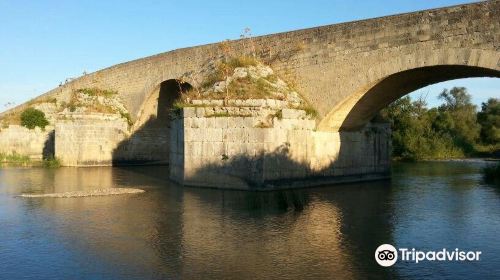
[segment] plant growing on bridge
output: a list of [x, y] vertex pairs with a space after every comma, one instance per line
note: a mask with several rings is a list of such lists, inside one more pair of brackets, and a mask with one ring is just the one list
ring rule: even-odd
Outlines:
[[31, 162], [30, 157], [25, 155], [21, 155], [15, 152], [11, 154], [0, 153], [0, 165], [6, 164], [8, 165], [21, 166], [25, 166], [30, 164]]
[[25, 110], [24, 110], [21, 115], [21, 125], [30, 129], [34, 129], [35, 127], [39, 127], [43, 129], [49, 124], [49, 121], [45, 118], [45, 113], [37, 109], [33, 108], [29, 108]]
[[253, 39], [253, 36], [249, 27], [247, 27], [243, 30], [243, 34], [240, 35], [240, 37], [243, 41], [244, 47], [246, 50], [246, 46], [245, 41], [249, 40], [250, 48], [251, 48], [250, 53], [252, 54], [253, 58], [256, 58], [256, 48], [255, 43]]
[[118, 92], [113, 90], [108, 90], [96, 88], [95, 87], [93, 88], [85, 88], [77, 89], [76, 92], [85, 94], [89, 96], [98, 96], [111, 97], [118, 94]]
[[51, 156], [43, 160], [43, 166], [47, 168], [59, 168], [61, 165], [61, 163], [59, 159], [53, 156]]
[[231, 68], [229, 66], [228, 62], [231, 55], [232, 50], [231, 48], [230, 41], [228, 40], [224, 40], [226, 41], [221, 42], [219, 46], [223, 54], [223, 56], [224, 62], [220, 64], [217, 68], [222, 72], [223, 72], [225, 84], [225, 89], [226, 93], [225, 102], [226, 104], [228, 97], [229, 99], [229, 90], [228, 86], [229, 82], [228, 79], [231, 72]]

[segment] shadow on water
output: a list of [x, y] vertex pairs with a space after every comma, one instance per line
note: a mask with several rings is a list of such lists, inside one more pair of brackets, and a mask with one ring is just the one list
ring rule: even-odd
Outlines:
[[[18, 200], [40, 217], [45, 217], [46, 221], [41, 234], [54, 237], [76, 255], [71, 257], [85, 263], [92, 259], [89, 266], [119, 278], [137, 277], [154, 278], [168, 277], [192, 279], [202, 277], [206, 279], [237, 278], [241, 279], [284, 278], [336, 278], [349, 279], [370, 277], [374, 273], [383, 278], [394, 276], [392, 270], [381, 270], [373, 259], [374, 249], [381, 243], [391, 243], [391, 218], [392, 212], [391, 189], [386, 182], [341, 185], [329, 187], [268, 192], [252, 192], [179, 187], [150, 173], [160, 172], [159, 169], [146, 167], [128, 167], [124, 168], [91, 168], [87, 169], [67, 168], [51, 171], [22, 170], [24, 183], [30, 184], [54, 186], [54, 191], [65, 191], [75, 189], [89, 189], [97, 186], [146, 186], [147, 192], [141, 195], [92, 198], [27, 200]], [[2, 174], [2, 182], [18, 183], [19, 174]], [[49, 252], [53, 241], [45, 239]], [[37, 254], [36, 247], [32, 253]]]
[[[498, 252], [496, 233], [500, 225], [497, 218], [500, 213], [497, 194], [480, 182], [479, 165], [467, 163], [420, 163], [416, 164], [394, 164], [394, 180], [267, 192], [254, 192], [183, 187], [172, 184], [166, 179], [164, 167], [85, 168], [37, 169], [0, 169], [0, 221], [4, 226], [0, 234], [4, 250], [0, 251], [3, 266], [22, 269], [6, 269], [5, 277], [15, 279], [21, 276], [34, 279], [41, 275], [50, 275], [54, 278], [70, 278], [75, 275], [90, 278], [105, 275], [109, 278], [258, 279], [268, 278], [285, 279], [395, 279], [418, 278], [423, 275], [435, 275], [435, 279], [458, 278], [453, 276], [473, 275], [484, 276], [489, 271], [495, 272]], [[382, 243], [426, 249], [440, 247], [482, 249], [485, 257], [482, 263], [458, 266], [440, 263], [413, 264], [397, 263], [393, 268], [381, 268], [374, 260], [374, 250]], [[22, 192], [47, 192], [91, 189], [96, 186], [111, 187], [140, 187], [146, 189], [145, 194], [88, 198], [58, 199], [22, 199], [14, 196]], [[455, 186], [454, 176], [459, 176], [471, 185]], [[58, 263], [58, 269], [46, 270], [54, 263]], [[438, 168], [439, 164], [447, 165], [449, 169]]]

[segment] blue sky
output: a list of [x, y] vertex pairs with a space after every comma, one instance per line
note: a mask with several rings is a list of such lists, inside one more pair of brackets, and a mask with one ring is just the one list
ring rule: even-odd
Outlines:
[[[304, 0], [285, 1], [259, 0], [237, 2], [216, 0], [206, 1], [94, 1], [48, 1], [0, 0], [0, 111], [5, 110], [8, 102], [19, 104], [55, 87], [67, 78], [80, 76], [84, 71], [92, 72], [122, 62], [178, 48], [215, 42], [227, 39], [237, 39], [245, 27], [251, 28], [254, 35], [260, 35], [399, 13], [466, 3], [474, 1], [442, 0], [425, 1], [405, 0], [371, 1]], [[466, 86], [474, 97], [473, 101], [478, 104], [490, 97], [500, 98], [500, 79], [466, 79], [451, 81], [422, 89], [412, 95], [417, 96], [428, 94], [429, 105], [439, 104], [435, 97], [444, 87]]]

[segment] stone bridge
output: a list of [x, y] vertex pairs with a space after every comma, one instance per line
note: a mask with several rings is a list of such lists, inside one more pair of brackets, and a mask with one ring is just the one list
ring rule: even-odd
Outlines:
[[[332, 25], [227, 42], [232, 56], [247, 55], [254, 52], [267, 64], [288, 81], [320, 112], [313, 131], [306, 137], [312, 137], [316, 154], [309, 151], [307, 157], [308, 165], [302, 177], [312, 175], [311, 170], [323, 170], [334, 163], [321, 157], [320, 145], [328, 150], [327, 142], [344, 141], [355, 143], [356, 135], [340, 134], [360, 131], [381, 109], [402, 96], [427, 85], [453, 79], [473, 77], [500, 77], [500, 1], [495, 0]], [[180, 49], [120, 64], [83, 76], [40, 96], [38, 100], [49, 97], [68, 98], [74, 90], [82, 88], [99, 88], [117, 90], [136, 124], [136, 130], [146, 123], [162, 98], [160, 93], [174, 81], [182, 81], [196, 87], [202, 82], [210, 66], [224, 58], [220, 43]], [[179, 182], [185, 182], [189, 172], [186, 162], [189, 141], [197, 141], [192, 139], [182, 139], [187, 141], [179, 159], [172, 159], [172, 153], [179, 153], [170, 147], [170, 164], [175, 167], [176, 162], [185, 164], [177, 167], [181, 172], [173, 175]], [[266, 170], [262, 180], [290, 178], [295, 174], [284, 174], [274, 170]], [[337, 147], [331, 158], [351, 157], [351, 151]], [[345, 166], [357, 167], [368, 159], [360, 155], [357, 163], [347, 158]], [[349, 174], [368, 173], [378, 169], [375, 164], [364, 171], [354, 171]], [[373, 151], [375, 158], [380, 159], [380, 153], [388, 154], [389, 148]], [[344, 175], [337, 169], [329, 171], [328, 176]], [[378, 136], [370, 138], [376, 147], [382, 142]], [[156, 149], [153, 154], [168, 154], [168, 144], [164, 153]], [[152, 130], [145, 134], [163, 134]], [[22, 105], [12, 111], [20, 110], [28, 105]], [[362, 155], [364, 147], [355, 152]], [[210, 149], [217, 150], [212, 142]], [[212, 135], [197, 135], [211, 137], [218, 134]], [[384, 163], [388, 160], [385, 154]]]
[[[378, 111], [405, 94], [427, 85], [452, 79], [472, 77], [500, 77], [500, 1], [486, 1], [477, 3], [423, 11], [319, 27], [252, 38], [259, 56], [281, 75], [294, 81], [296, 87], [320, 112], [319, 130], [352, 130], [360, 127], [373, 117]], [[134, 119], [139, 117], [147, 99], [159, 89], [162, 82], [173, 79], [182, 79], [195, 86], [199, 84], [203, 77], [201, 70], [223, 56], [218, 43], [176, 50], [116, 65], [79, 78], [44, 95], [64, 94], [76, 88], [91, 87], [109, 88], [119, 91]], [[233, 53], [242, 54], [250, 52], [248, 39], [229, 42]]]

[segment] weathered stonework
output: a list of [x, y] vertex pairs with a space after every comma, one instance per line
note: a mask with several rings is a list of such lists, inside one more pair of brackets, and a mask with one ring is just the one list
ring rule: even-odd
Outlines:
[[[251, 108], [199, 107], [197, 108], [184, 108], [181, 116], [173, 121], [170, 146], [170, 178], [184, 185], [189, 185], [222, 188], [259, 189], [267, 190], [283, 187], [292, 187], [372, 179], [388, 178], [390, 167], [390, 130], [388, 124], [371, 124], [359, 132], [325, 132], [315, 131], [315, 121], [309, 118], [303, 110], [281, 109], [280, 118], [276, 116], [278, 110], [252, 110]], [[213, 113], [219, 111], [231, 112], [236, 115], [219, 117]], [[253, 111], [248, 116], [240, 117], [235, 112]]]
[[126, 121], [114, 115], [97, 114], [76, 115], [66, 116], [67, 119], [60, 120], [56, 123], [55, 130], [55, 155], [61, 162], [62, 166], [107, 166], [112, 165], [114, 158], [114, 153], [120, 142], [124, 140], [128, 135], [128, 125]]
[[[416, 89], [430, 84], [452, 79], [471, 77], [500, 77], [500, 0], [492, 0], [469, 4], [312, 28], [252, 38], [258, 56], [280, 76], [295, 81], [296, 88], [320, 113], [319, 130], [331, 131], [357, 129], [390, 102]], [[37, 98], [56, 97], [63, 102], [74, 89], [95, 87], [117, 91], [134, 120], [140, 116], [149, 97], [154, 94], [162, 82], [174, 79], [181, 79], [197, 87], [206, 75], [202, 70], [223, 56], [218, 43], [202, 46], [180, 49], [120, 64], [76, 79]], [[229, 43], [234, 55], [247, 54], [253, 50], [245, 40], [237, 40]], [[27, 106], [22, 105], [13, 110], [21, 110]]]
[[[68, 103], [75, 89], [98, 88], [116, 91], [135, 124], [129, 129], [124, 119], [106, 120], [87, 118], [60, 121], [55, 128], [55, 153], [65, 165], [108, 165], [117, 161], [141, 161], [170, 162], [172, 178], [181, 183], [212, 186], [268, 187], [277, 186], [283, 180], [294, 179], [293, 184], [299, 184], [303, 178], [319, 183], [331, 180], [361, 180], [370, 174], [383, 178], [389, 169], [389, 128], [368, 123], [378, 111], [405, 94], [430, 84], [452, 79], [472, 77], [500, 77], [500, 0], [493, 0], [469, 4], [294, 31], [252, 38], [258, 59], [273, 69], [276, 75], [294, 83], [294, 87], [319, 113], [317, 122], [308, 119], [304, 112], [286, 109], [279, 101], [271, 101], [265, 106], [254, 100], [229, 102], [224, 108], [220, 101], [197, 101], [196, 108], [185, 109], [181, 117], [170, 123], [166, 110], [171, 107], [178, 81], [197, 88], [207, 75], [206, 70], [224, 58], [219, 43], [176, 50], [116, 65], [76, 79], [8, 112], [2, 113], [0, 117], [20, 111], [33, 104], [55, 99], [59, 103]], [[0, 133], [0, 143], [5, 151], [25, 153], [39, 158], [45, 137], [43, 132], [14, 131], [9, 128]], [[246, 39], [228, 42], [234, 56], [250, 55], [253, 50]], [[53, 105], [47, 103], [40, 108], [53, 112]]]
[[28, 156], [33, 160], [39, 160], [53, 155], [54, 151], [54, 127], [47, 126], [44, 131], [38, 127], [34, 129], [30, 129], [17, 125], [11, 125], [8, 127], [0, 129], [0, 153], [11, 155], [12, 154], [16, 154]]

